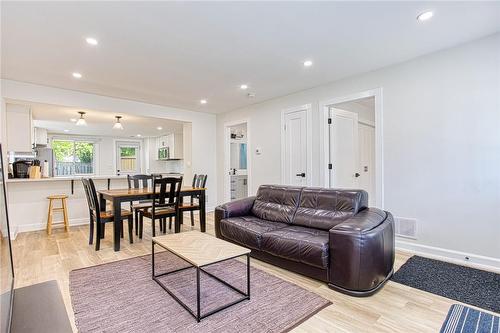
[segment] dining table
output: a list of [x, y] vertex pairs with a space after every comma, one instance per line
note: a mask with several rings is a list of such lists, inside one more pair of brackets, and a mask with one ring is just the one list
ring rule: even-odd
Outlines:
[[[121, 209], [122, 202], [129, 202], [152, 199], [153, 195], [153, 188], [146, 187], [148, 188], [130, 188], [116, 189], [98, 190], [99, 195], [100, 207], [102, 211], [106, 211], [106, 201], [112, 202], [114, 220], [113, 218], [113, 233], [114, 251], [120, 251], [120, 240], [122, 225]], [[180, 190], [181, 203], [183, 202], [182, 198], [194, 196], [199, 198], [200, 218], [200, 232], [206, 232], [206, 188], [186, 186], [182, 186]], [[182, 218], [180, 219], [175, 219], [175, 233], [180, 232], [180, 226], [182, 222]]]

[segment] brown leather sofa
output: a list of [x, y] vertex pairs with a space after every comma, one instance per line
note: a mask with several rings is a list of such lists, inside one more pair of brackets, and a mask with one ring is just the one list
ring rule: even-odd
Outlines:
[[331, 288], [353, 296], [368, 296], [378, 291], [392, 275], [394, 259], [394, 224], [392, 215], [388, 212], [373, 208], [367, 208], [368, 194], [361, 190], [344, 190], [273, 185], [261, 185], [256, 196], [234, 201], [217, 207], [215, 211], [215, 231], [217, 237], [250, 248], [254, 257], [284, 268], [328, 283]]

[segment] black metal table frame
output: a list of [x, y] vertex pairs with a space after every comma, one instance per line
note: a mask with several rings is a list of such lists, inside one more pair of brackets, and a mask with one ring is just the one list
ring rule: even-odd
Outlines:
[[[240, 255], [199, 266], [195, 266], [191, 264], [189, 266], [156, 275], [155, 272], [155, 244], [185, 261], [184, 259], [153, 240], [152, 243], [152, 279], [158, 283], [164, 290], [182, 306], [199, 322], [203, 319], [211, 315], [226, 309], [243, 301], [250, 299], [250, 253], [242, 255]], [[201, 315], [200, 302], [200, 278], [201, 272], [205, 273], [219, 282], [220, 282], [242, 295], [243, 297]], [[197, 308], [196, 313], [186, 304], [179, 299], [169, 288], [158, 279], [160, 277], [176, 273], [193, 267], [196, 268], [197, 296], [196, 306]], [[218, 277], [210, 273], [202, 268], [218, 263], [244, 256], [245, 255], [247, 258], [247, 291], [246, 293], [235, 287]]]

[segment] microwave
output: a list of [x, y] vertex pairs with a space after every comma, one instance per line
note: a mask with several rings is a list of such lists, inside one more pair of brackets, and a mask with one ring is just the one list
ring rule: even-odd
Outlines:
[[158, 160], [165, 160], [169, 159], [170, 156], [169, 151], [169, 147], [163, 147], [158, 149]]

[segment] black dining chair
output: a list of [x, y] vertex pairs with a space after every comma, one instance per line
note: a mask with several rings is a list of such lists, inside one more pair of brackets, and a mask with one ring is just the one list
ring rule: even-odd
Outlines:
[[[114, 221], [113, 211], [100, 211], [100, 205], [93, 180], [89, 178], [82, 178], [82, 181], [89, 209], [90, 220], [90, 224], [89, 245], [93, 244], [94, 230], [94, 224], [96, 227], [96, 240], [95, 249], [97, 252], [100, 248], [100, 241], [104, 236], [105, 223]], [[133, 243], [133, 229], [132, 212], [127, 210], [122, 209], [121, 214], [122, 218], [121, 225], [121, 236], [123, 239], [123, 220], [128, 220], [129, 237], [130, 243]]]
[[[199, 195], [192, 195], [190, 198], [190, 202], [188, 203], [181, 203], [180, 209], [181, 213], [181, 214], [186, 211], [190, 211], [191, 226], [194, 226], [194, 212], [196, 211], [200, 211], [199, 199]], [[193, 178], [192, 187], [195, 188], [205, 188], [207, 180], [207, 175], [200, 174], [198, 175], [195, 174]]]
[[139, 237], [142, 237], [143, 229], [143, 218], [146, 217], [150, 218], [152, 222], [152, 236], [155, 237], [156, 233], [155, 224], [156, 226], [156, 220], [160, 220], [160, 231], [166, 232], [166, 219], [174, 217], [177, 225], [179, 218], [180, 193], [182, 182], [182, 177], [167, 177], [163, 178], [153, 178], [153, 197], [151, 209], [145, 210], [141, 210], [139, 213]]
[[[152, 187], [154, 178], [161, 178], [161, 175], [150, 175], [139, 174], [135, 175], [127, 175], [128, 189], [136, 188], [134, 189]], [[152, 200], [141, 200], [137, 202], [130, 202], [130, 208], [134, 215], [135, 225], [135, 234], [139, 235], [138, 225], [139, 223], [139, 210], [146, 210], [152, 207]]]

